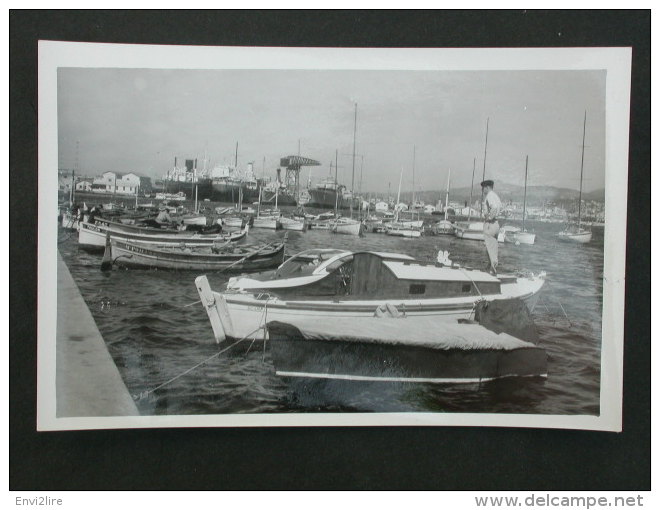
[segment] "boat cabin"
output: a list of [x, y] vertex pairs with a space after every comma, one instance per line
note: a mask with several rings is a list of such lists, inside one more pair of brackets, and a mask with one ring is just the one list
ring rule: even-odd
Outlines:
[[230, 280], [228, 289], [269, 293], [284, 299], [299, 298], [309, 299], [364, 300], [388, 298], [399, 299], [428, 299], [500, 294], [500, 279], [483, 272], [439, 265], [433, 262], [419, 262], [406, 255], [370, 252], [353, 252], [338, 250], [308, 250], [290, 258], [274, 272], [262, 277], [256, 276]]

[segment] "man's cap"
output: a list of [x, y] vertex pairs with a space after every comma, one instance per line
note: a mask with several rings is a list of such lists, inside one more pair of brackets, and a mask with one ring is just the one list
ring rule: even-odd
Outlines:
[[492, 180], [485, 180], [481, 182], [481, 187], [487, 187], [485, 186], [493, 187], [494, 185], [494, 181]]

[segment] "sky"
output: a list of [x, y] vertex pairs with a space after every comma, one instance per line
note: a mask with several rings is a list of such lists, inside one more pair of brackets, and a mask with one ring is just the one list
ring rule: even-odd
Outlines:
[[[579, 188], [584, 115], [587, 111], [583, 189], [588, 192], [605, 187], [605, 71], [387, 71], [283, 70], [192, 70], [89, 68], [59, 68], [58, 73], [58, 139], [60, 168], [77, 168], [78, 174], [94, 176], [106, 171], [135, 172], [152, 177], [163, 177], [173, 166], [175, 155], [179, 160], [197, 158], [200, 169], [206, 152], [210, 166], [234, 163], [237, 142], [239, 168], [253, 161], [256, 175], [274, 178], [280, 157], [298, 154], [319, 161], [321, 166], [303, 168], [301, 182], [326, 177], [338, 150], [339, 182], [355, 189], [366, 191], [396, 194], [401, 176], [403, 191], [414, 190], [444, 190], [450, 168], [452, 188], [471, 185], [473, 164], [476, 168], [475, 183], [482, 181], [487, 123], [488, 131], [485, 178], [523, 186], [526, 155], [529, 159], [528, 185]], [[352, 158], [356, 103], [357, 107], [355, 166]]]

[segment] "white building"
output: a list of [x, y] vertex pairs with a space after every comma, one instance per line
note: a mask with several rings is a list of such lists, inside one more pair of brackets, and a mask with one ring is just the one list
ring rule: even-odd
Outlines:
[[78, 182], [77, 182], [75, 186], [76, 191], [88, 192], [92, 190], [92, 185], [93, 181], [89, 180], [82, 180]]
[[140, 177], [133, 173], [122, 174], [108, 171], [102, 174], [102, 176], [95, 179], [94, 180], [91, 186], [91, 191], [98, 193], [108, 193], [130, 195], [135, 195], [138, 191], [140, 184]]
[[436, 211], [436, 207], [432, 205], [428, 204], [423, 207], [424, 214], [425, 213], [430, 214]]
[[387, 202], [382, 201], [378, 201], [375, 205], [375, 208], [377, 212], [385, 212], [389, 210], [389, 206]]

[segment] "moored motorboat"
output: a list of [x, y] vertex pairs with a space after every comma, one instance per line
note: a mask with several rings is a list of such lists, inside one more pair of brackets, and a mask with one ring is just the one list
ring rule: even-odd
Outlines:
[[184, 242], [177, 246], [166, 246], [154, 245], [113, 238], [109, 238], [109, 244], [110, 254], [112, 262], [120, 267], [208, 271], [251, 271], [268, 269], [279, 265], [284, 261], [285, 242], [280, 242], [258, 246], [238, 246], [228, 241], [219, 246], [189, 246]]
[[545, 280], [545, 274], [521, 276], [513, 275], [500, 275], [496, 277], [481, 271], [452, 265], [418, 262], [408, 255], [328, 249], [312, 249], [300, 253], [290, 258], [275, 271], [267, 274], [229, 279], [225, 292], [212, 292], [204, 276], [196, 280], [198, 290], [207, 309], [216, 337], [221, 339], [225, 337], [239, 338], [264, 325], [264, 313], [267, 308], [267, 319], [285, 322], [292, 317], [316, 318], [320, 321], [339, 320], [349, 317], [371, 317], [378, 307], [391, 304], [411, 316], [429, 315], [452, 321], [472, 318], [476, 302], [519, 297], [532, 309]]

